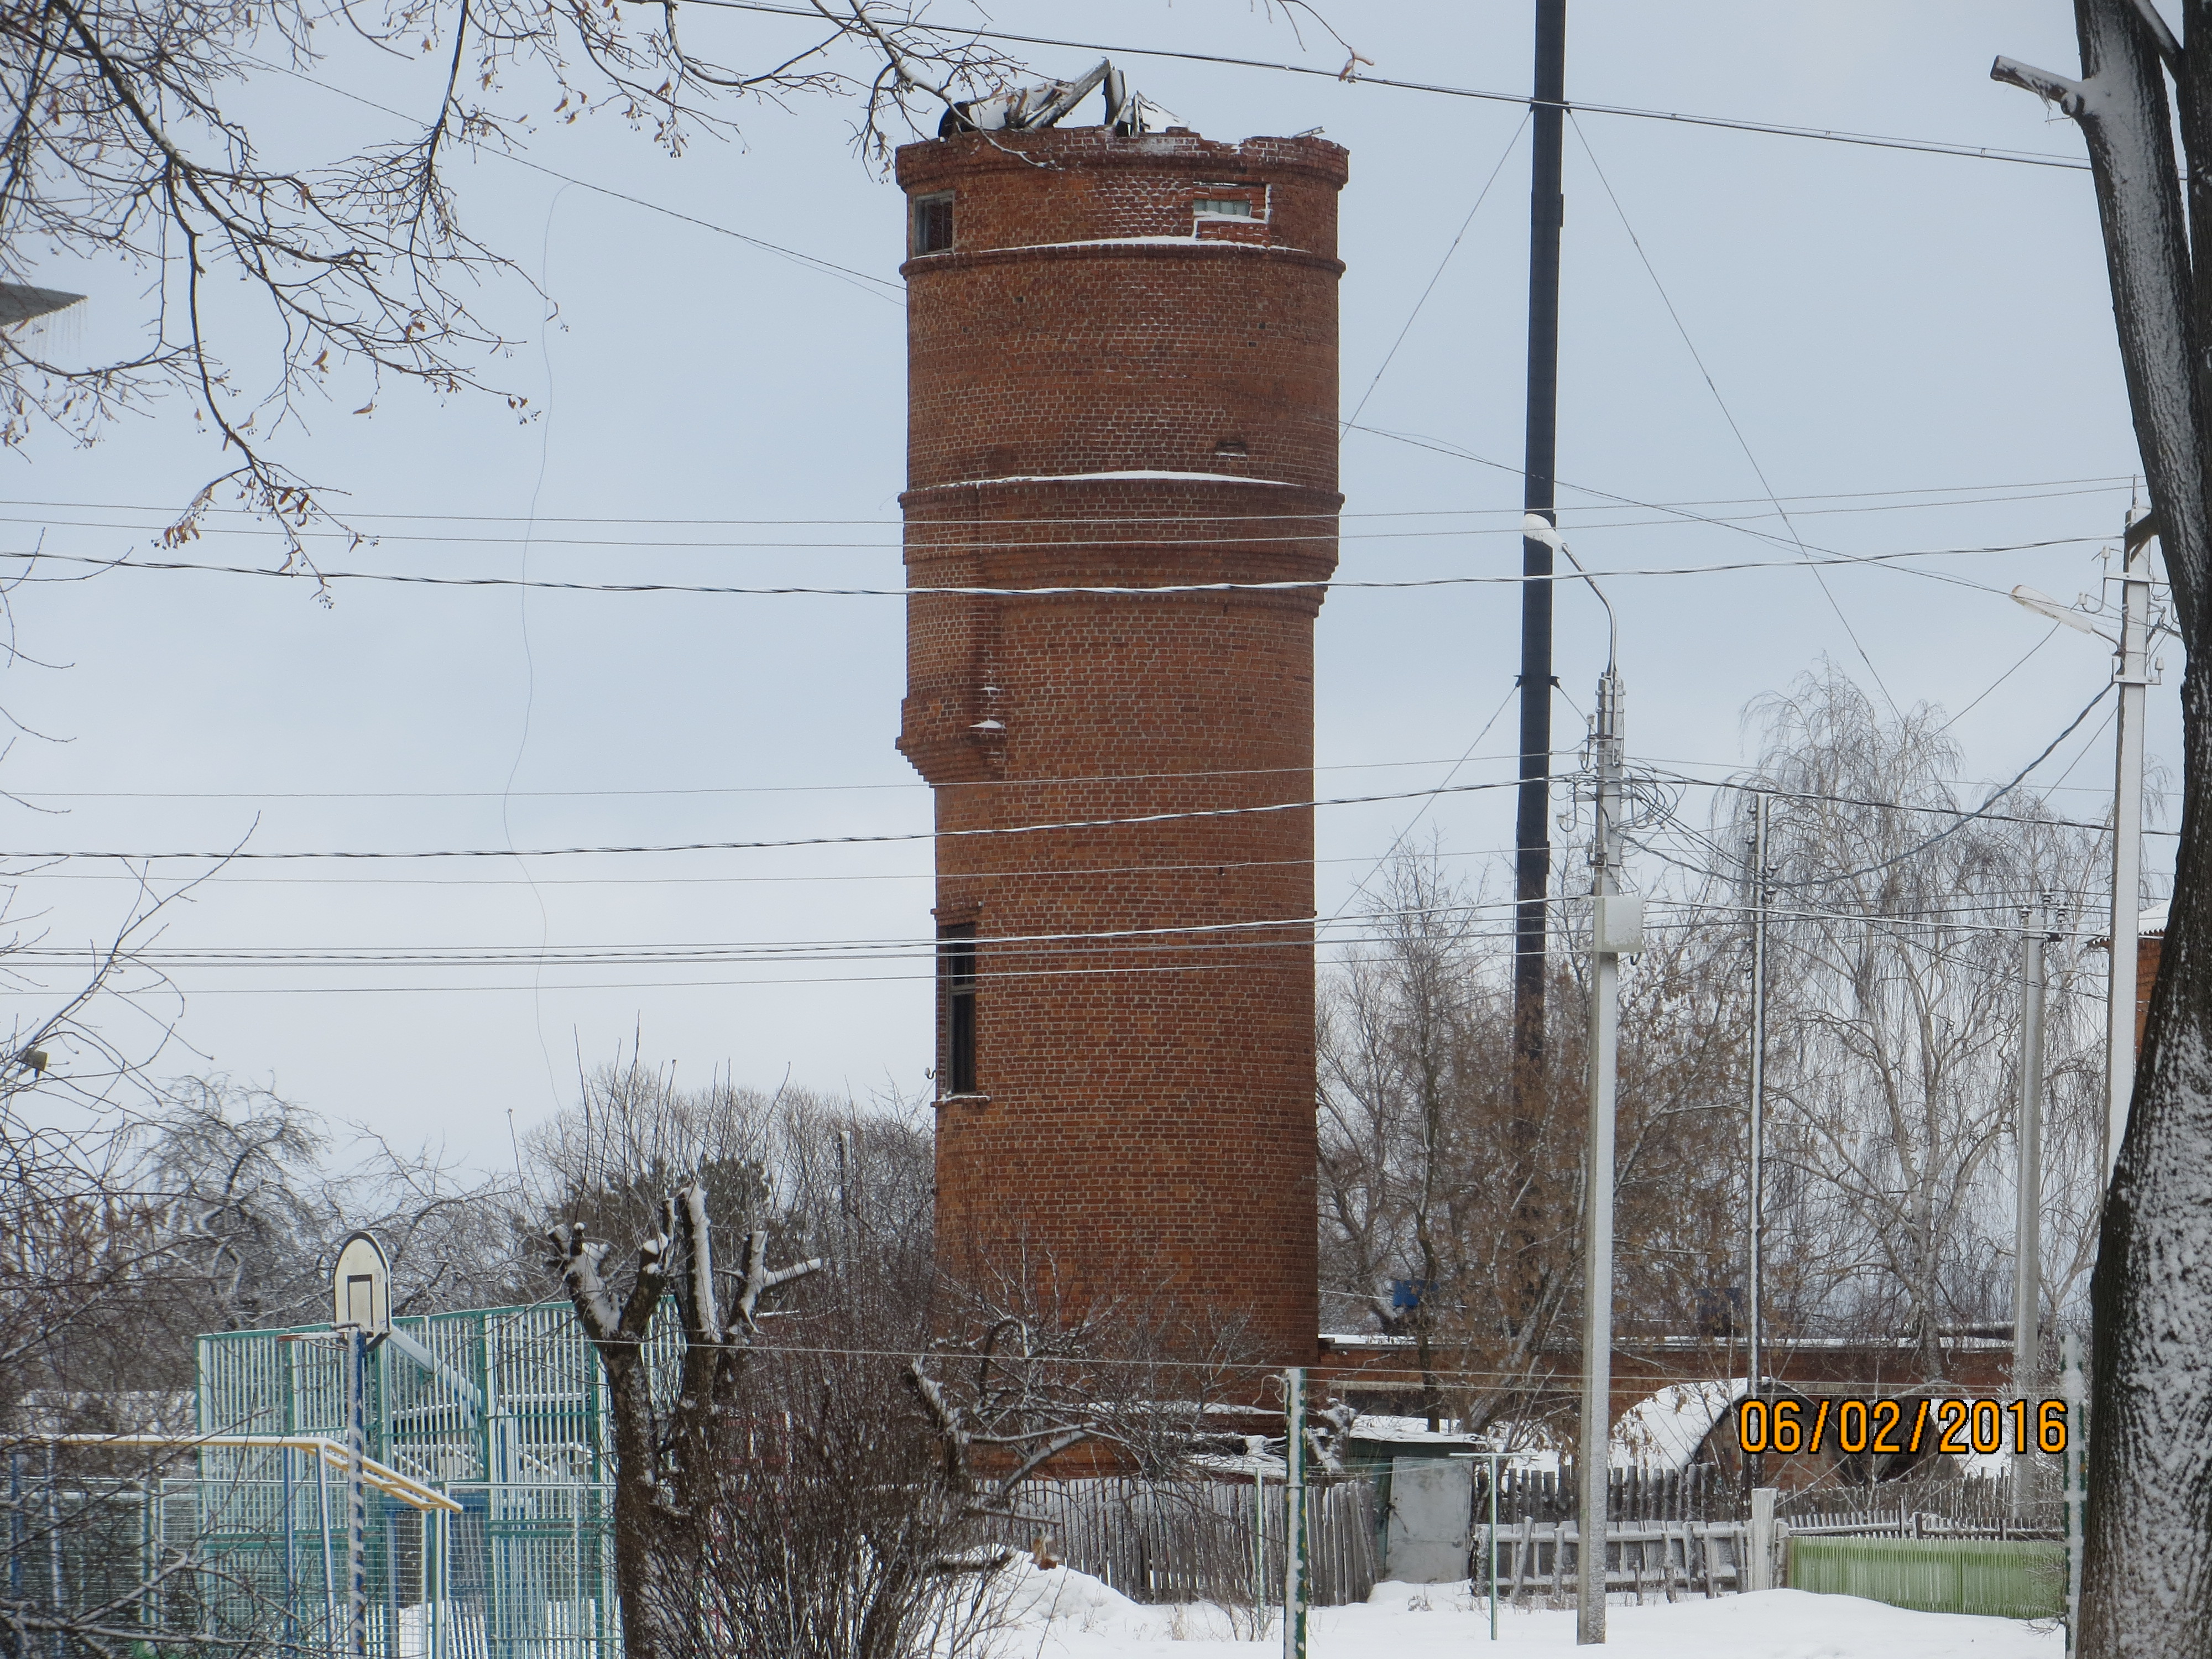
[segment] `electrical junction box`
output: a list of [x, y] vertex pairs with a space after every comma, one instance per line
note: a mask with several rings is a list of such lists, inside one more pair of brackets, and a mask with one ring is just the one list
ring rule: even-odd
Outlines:
[[1632, 892], [1595, 895], [1593, 915], [1593, 949], [1605, 954], [1630, 955], [1639, 953], [1644, 950], [1643, 896]]

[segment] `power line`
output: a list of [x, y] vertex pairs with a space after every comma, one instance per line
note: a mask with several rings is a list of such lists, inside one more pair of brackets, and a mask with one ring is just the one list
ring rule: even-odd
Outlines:
[[[425, 878], [354, 875], [327, 877], [212, 874], [198, 878], [196, 884], [319, 886], [512, 887], [803, 884], [863, 882], [933, 882], [939, 878], [933, 870], [901, 873], [811, 873], [749, 876], [638, 876], [503, 878]], [[1275, 868], [1308, 868], [1372, 862], [1364, 854], [1305, 860], [1212, 860], [1194, 864], [1144, 864], [1075, 868], [1040, 868], [974, 872], [960, 878], [968, 884], [1095, 875], [1147, 875]], [[11, 876], [0, 875], [0, 886], [19, 885], [33, 878], [42, 882], [70, 880], [140, 883], [141, 876], [134, 872], [41, 871]], [[1502, 856], [1512, 848], [1467, 848], [1438, 855], [1455, 859]]]
[[[1443, 793], [1460, 794], [1517, 787], [1515, 780], [1504, 780], [1414, 790], [1245, 806], [978, 830], [897, 832], [864, 836], [792, 838], [787, 840], [539, 849], [433, 849], [419, 851], [175, 852], [49, 851], [14, 853], [8, 856], [27, 860], [115, 860], [131, 862], [185, 860], [228, 863], [240, 860], [388, 860], [580, 856], [793, 848], [828, 846], [924, 842], [945, 838], [1035, 833], [1050, 830], [1139, 825], [1153, 823], [1414, 799], [1428, 802]], [[1997, 813], [1989, 809], [2049, 754], [2048, 750], [2010, 783], [1995, 792], [1982, 809], [1887, 801], [1780, 787], [1759, 781], [1704, 779], [1680, 773], [1652, 773], [1684, 787], [1771, 793], [1780, 799], [1852, 805], [1871, 810], [1940, 816], [2109, 834], [2110, 825], [2051, 817]], [[1166, 873], [1191, 869], [1308, 866], [1322, 864], [1371, 862], [1364, 854], [1332, 859], [1241, 861], [1224, 866], [1216, 860], [1186, 865], [1138, 865], [989, 872], [964, 879], [1020, 878], [1115, 873]], [[792, 882], [825, 880], [931, 880], [928, 872], [906, 875], [577, 878], [561, 884], [685, 884], [748, 881]], [[372, 878], [370, 884], [520, 885], [514, 880], [481, 882], [447, 878], [422, 881]], [[30, 879], [74, 878], [33, 872], [6, 878], [16, 884]], [[1451, 854], [1455, 857], [1489, 856], [1510, 849], [1487, 848]], [[1199, 773], [1154, 775], [1162, 778], [1244, 775]], [[325, 885], [320, 878], [283, 878], [280, 882]], [[2087, 708], [2054, 741], [2053, 747], [2078, 726]], [[1443, 762], [1372, 763], [1376, 765], [1440, 764]], [[1258, 775], [1307, 769], [1257, 769]], [[2175, 836], [2179, 831], [2152, 830], [2145, 833]], [[1067, 782], [1071, 780], [1037, 780], [1040, 784]]]
[[[1401, 591], [1468, 586], [1520, 586], [1533, 581], [1582, 580], [1585, 575], [1613, 579], [1689, 576], [1831, 565], [1858, 565], [1887, 569], [2002, 597], [2007, 590], [1973, 579], [1913, 568], [1902, 561], [1991, 555], [2093, 544], [2110, 538], [2092, 534], [2008, 544], [1855, 555], [1835, 553], [1804, 560], [1738, 560], [1698, 565], [1602, 569], [1565, 576], [1516, 573], [1391, 580], [1326, 579], [1175, 583], [1135, 586], [1068, 584], [1018, 587], [956, 585], [885, 586], [583, 581], [515, 577], [465, 577], [381, 571], [316, 569], [307, 580], [382, 582], [394, 585], [626, 594], [677, 593], [732, 597], [1007, 598], [1066, 596], [1148, 596], [1238, 592]], [[301, 572], [197, 562], [111, 559], [32, 550], [0, 553], [1, 557], [91, 567], [95, 571], [217, 574], [292, 580], [301, 579]], [[62, 582], [84, 579], [24, 575], [18, 582]]]
[[[1703, 357], [1580, 125], [1570, 112], [1577, 137], [1640, 262], [1741, 453], [1784, 524], [1798, 551], [1810, 559], [1806, 545], [1787, 511], [1784, 510], [1762, 466]], [[1823, 576], [1814, 568], [1815, 582], [1893, 711], [1897, 712], [1897, 702], [1856, 629]]]
[[1328, 771], [1450, 766], [1518, 758], [1510, 755], [1470, 757], [1318, 764], [1313, 766], [1231, 769], [1112, 775], [1046, 775], [1032, 778], [969, 780], [937, 786], [918, 780], [873, 783], [519, 791], [259, 791], [211, 792], [0, 790], [0, 797], [27, 799], [301, 800], [577, 799], [711, 796], [752, 794], [942, 790], [960, 791], [1274, 775]]
[[1988, 817], [1988, 809], [2014, 789], [2075, 731], [2112, 688], [2107, 681], [2039, 755], [2006, 783], [1990, 793], [1979, 809], [1960, 813], [1958, 822], [1895, 855], [1865, 866], [1837, 873], [1773, 884], [1778, 887], [1797, 889], [1832, 884], [1889, 869], [1929, 849], [1963, 830], [1969, 823]]
[[[1841, 143], [2073, 170], [2087, 170], [2087, 161], [2040, 152], [1711, 116], [1650, 108], [1566, 100], [1554, 106], [1567, 111]], [[1217, 54], [1084, 41], [916, 22], [907, 26], [966, 38], [1054, 46], [1122, 56], [1148, 57], [1260, 70], [1320, 78], [1355, 86], [1368, 86], [1533, 107], [1550, 103], [1528, 95], [1344, 72], [1306, 65]], [[822, 21], [819, 12], [750, 0], [695, 0], [695, 4]]]
[[2056, 636], [2063, 624], [2054, 621], [2048, 630], [2017, 659], [1971, 701], [1950, 717], [1937, 731], [1938, 735], [1948, 730], [2002, 685]]
[[[346, 547], [390, 543], [434, 546], [550, 546], [616, 550], [722, 552], [859, 552], [1013, 550], [1042, 549], [1125, 548], [1131, 545], [1205, 548], [1294, 543], [1451, 539], [1474, 537], [1519, 537], [1516, 523], [1387, 531], [1340, 530], [1137, 538], [1123, 536], [1088, 539], [1061, 535], [1032, 540], [1006, 539], [911, 541], [896, 536], [866, 541], [754, 541], [598, 537], [509, 536], [328, 530], [212, 526], [205, 533], [212, 536], [343, 543]], [[1056, 530], [1217, 525], [1310, 524], [1324, 521], [1509, 515], [1506, 508], [1466, 508], [1411, 513], [1350, 514], [1312, 511], [1264, 514], [1173, 514], [992, 519], [981, 521], [993, 529], [1047, 527]], [[1790, 517], [1782, 501], [1838, 499], [1759, 497], [1752, 504], [1772, 510], [1729, 515], [1695, 513], [1685, 505], [1628, 503], [1583, 511], [1654, 510], [1666, 515], [1656, 519], [1587, 521], [1568, 526], [1587, 532], [1693, 525], [1739, 530], [1765, 519]], [[1952, 500], [1887, 501], [1861, 505], [1798, 508], [1796, 517], [1819, 517], [1943, 509], [2117, 494], [2119, 485], [2051, 489], [2011, 495], [1962, 495]], [[156, 535], [162, 526], [0, 515], [0, 524], [21, 524], [46, 530], [80, 529]], [[755, 521], [589, 520], [567, 522], [748, 526]], [[902, 520], [850, 520], [848, 524], [896, 527]], [[86, 510], [162, 512], [166, 510], [115, 507]], [[348, 514], [362, 523], [387, 515]], [[908, 528], [936, 530], [937, 524], [918, 520]], [[1236, 474], [1196, 474], [1239, 481]], [[1350, 429], [1379, 432], [1346, 422]], [[523, 523], [520, 520], [501, 518], [495, 523]], [[828, 526], [837, 521], [804, 521]]]
[[[1053, 775], [1026, 778], [975, 779], [934, 786], [918, 779], [877, 782], [515, 791], [512, 799], [572, 799], [714, 797], [730, 795], [915, 792], [925, 790], [970, 791], [1297, 775], [1351, 770], [1449, 768], [1518, 759], [1516, 754], [1459, 756], [1268, 768], [1212, 769], [1128, 774]], [[505, 796], [500, 790], [248, 790], [228, 791], [9, 789], [0, 790], [0, 798], [29, 800], [306, 801], [499, 799]], [[1930, 811], [1953, 810], [1801, 793], [1790, 798], [1825, 800], [1892, 811]], [[1695, 787], [1767, 789], [1767, 786], [1653, 771], [1650, 775]], [[1651, 768], [1676, 765], [1730, 766], [1734, 763], [1650, 755], [1641, 758]], [[1990, 815], [1991, 820], [2095, 829], [2102, 826], [2068, 820]], [[2103, 787], [2053, 785], [2043, 791], [2110, 794]], [[1580, 744], [1551, 751], [1554, 759], [1580, 755]]]
[[765, 850], [815, 847], [872, 845], [1031, 835], [1049, 832], [1141, 826], [1162, 823], [1258, 815], [1424, 798], [1436, 793], [1462, 793], [1516, 787], [1510, 781], [1449, 785], [1440, 790], [1419, 790], [987, 828], [878, 833], [767, 840], [521, 849], [506, 848], [436, 849], [416, 851], [256, 851], [240, 849], [211, 852], [15, 851], [6, 855], [21, 860], [96, 859], [127, 861], [204, 860], [222, 864], [240, 860], [510, 859], [651, 854]]
[[[1687, 787], [1771, 794], [1778, 799], [1857, 806], [1869, 809], [2043, 827], [2075, 829], [2099, 834], [2111, 834], [2111, 824], [2042, 816], [1996, 813], [1986, 810], [1931, 805], [1899, 803], [1780, 787], [1761, 781], [1700, 779], [1680, 774], [1656, 774]], [[1990, 797], [1991, 802], [2008, 793], [2052, 750], [2049, 747], [2027, 769]], [[2075, 729], [2104, 694], [2102, 690], [2051, 744], [2054, 748]], [[2144, 834], [2178, 836], [2179, 830], [2146, 829]]]
[[[460, 969], [527, 964], [551, 967], [619, 965], [675, 966], [726, 962], [831, 963], [933, 960], [944, 945], [935, 936], [618, 945], [319, 947], [300, 946], [179, 946], [133, 953], [133, 963], [164, 968], [336, 969], [409, 967]], [[1174, 957], [1194, 952], [1302, 951], [1395, 942], [1396, 933], [1364, 931], [1319, 940], [1310, 935], [1336, 920], [1306, 915], [1178, 927], [1001, 935], [974, 941], [989, 951], [989, 963], [1104, 955]], [[1903, 911], [1769, 910], [1780, 920], [1877, 924], [1882, 927], [2014, 937], [2016, 923], [1970, 921], [1990, 914], [2013, 915], [2027, 899], [2018, 895], [2001, 902]], [[1350, 918], [1364, 930], [1415, 919], [1503, 913], [1514, 908], [1511, 900], [1472, 900], [1447, 904], [1377, 910]], [[1706, 915], [1741, 916], [1755, 913], [1749, 904], [1651, 895], [1647, 909], [1684, 913], [1683, 928]], [[96, 948], [28, 946], [6, 954], [29, 962], [80, 962], [102, 956]], [[1580, 910], [1581, 900], [1560, 896], [1547, 907], [1567, 916]], [[1462, 933], [1453, 942], [1510, 938], [1510, 933]], [[2078, 927], [2060, 937], [2093, 938], [2095, 929]]]
[[[1686, 521], [1729, 530], [1779, 548], [1795, 547], [1802, 556], [1808, 547], [1799, 538], [1787, 540], [1741, 522], [1702, 514], [1683, 508], [1642, 501], [1562, 479], [1554, 479], [1558, 487], [1601, 497], [1618, 505], [1669, 513]], [[1522, 469], [1441, 440], [1371, 427], [1350, 425], [1346, 428], [1491, 468], [1519, 477]], [[1853, 562], [1852, 559], [1833, 549], [1820, 548], [1812, 550], [1829, 556], [1821, 560], [1804, 559], [1805, 565], [1829, 562]], [[1969, 586], [1983, 586], [1937, 572], [1911, 573]], [[2109, 540], [2109, 537], [2078, 538], [2083, 540]]]
[[[732, 239], [852, 284], [867, 284], [860, 290], [892, 303], [903, 304], [904, 284], [769, 241], [625, 192], [567, 174], [503, 149], [479, 147], [477, 153], [501, 160], [591, 192], [622, 201]], [[286, 65], [240, 53], [241, 60], [407, 122], [416, 118], [400, 111]]]
[[1483, 185], [1469, 210], [1357, 404], [1346, 421], [1346, 426], [1357, 422], [1397, 355], [1471, 226], [1533, 116], [1524, 115]]
[[[1868, 500], [1873, 497], [1957, 495], [1956, 501], [1923, 503], [1931, 506], [1976, 505], [1988, 500], [2004, 501], [2045, 499], [2051, 495], [2110, 493], [2135, 486], [2134, 474], [2084, 477], [1815, 493], [1779, 497], [1784, 502]], [[541, 516], [534, 522], [546, 524], [729, 527], [901, 526], [902, 518], [844, 519], [697, 519], [623, 514], [614, 516]], [[1175, 514], [994, 520], [1006, 525], [1176, 522], [1241, 522], [1311, 518], [1312, 514]], [[0, 498], [0, 507], [140, 513], [173, 518], [175, 505]], [[519, 514], [349, 512], [349, 517], [363, 520], [519, 524], [529, 521]], [[1350, 520], [1512, 514], [1515, 507], [1476, 507], [1345, 511], [1333, 516]], [[1646, 503], [1623, 497], [1611, 498], [1624, 506], [1669, 512], [1682, 508], [1766, 504], [1771, 498], [1758, 495]], [[210, 507], [206, 515], [267, 519], [261, 508]], [[1377, 435], [1399, 436], [1372, 428], [1358, 428]], [[1990, 497], [1988, 491], [2033, 492]], [[100, 526], [120, 528], [155, 528], [159, 526]], [[1588, 491], [1588, 486], [1562, 485]]]
[[[680, 988], [933, 982], [938, 975], [933, 964], [914, 972], [815, 974], [672, 981], [658, 979], [580, 983], [353, 985], [176, 988], [185, 995], [357, 994], [631, 991]], [[1286, 940], [1182, 949], [1237, 951], [1236, 960], [1169, 961], [1105, 966], [997, 969], [979, 965], [975, 978], [984, 983], [1255, 971], [1249, 953], [1255, 950], [1310, 950], [1309, 941]], [[2013, 937], [2018, 930], [2010, 924], [1948, 923], [1869, 915], [1808, 912], [1793, 919], [1863, 923], [1886, 927]], [[227, 963], [179, 963], [177, 971], [275, 967], [343, 971], [380, 963], [243, 960]], [[621, 965], [683, 966], [702, 959], [671, 958], [659, 962], [635, 958], [605, 962], [550, 959], [534, 964], [540, 968]], [[392, 967], [463, 968], [532, 965], [532, 957], [518, 956], [478, 963], [391, 962]], [[1486, 931], [1460, 931], [1455, 942], [1514, 945], [1515, 933], [1503, 927]], [[1388, 955], [1336, 955], [1329, 959], [1337, 966], [1378, 965], [1395, 959]], [[1650, 931], [1690, 933], [1703, 925], [1693, 917], [1677, 921], [1648, 921]], [[0, 990], [0, 996], [36, 996], [40, 990], [19, 986]], [[1391, 942], [1386, 934], [1345, 942], [1369, 945]], [[141, 994], [144, 989], [118, 986], [115, 995]], [[859, 966], [871, 965], [868, 958], [830, 958]], [[2087, 939], [2091, 933], [2076, 928], [2063, 937]], [[167, 972], [161, 972], [161, 983], [172, 984]], [[1298, 964], [1286, 964], [1281, 971], [1298, 971]], [[784, 957], [794, 965], [810, 958]], [[143, 964], [155, 969], [159, 957]], [[1277, 971], [1258, 963], [1258, 971]]]

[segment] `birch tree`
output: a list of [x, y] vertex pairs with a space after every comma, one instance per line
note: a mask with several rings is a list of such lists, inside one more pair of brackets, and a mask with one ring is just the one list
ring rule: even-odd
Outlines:
[[1999, 58], [1993, 76], [2039, 94], [2075, 121], [2085, 140], [2092, 168], [2130, 405], [2188, 664], [2182, 683], [2183, 803], [2173, 906], [2136, 1079], [2132, 1109], [2104, 1207], [2092, 1290], [2094, 1390], [2090, 1422], [2088, 1526], [2079, 1650], [2089, 1659], [2126, 1654], [2203, 1653], [2212, 1645], [2212, 1372], [2203, 1363], [2212, 1333], [2212, 685], [2205, 647], [2212, 624], [2212, 459], [2206, 426], [2212, 390], [2212, 236], [2200, 236], [2212, 211], [2212, 2], [2185, 0], [2178, 33], [2150, 0], [2074, 0], [2081, 64], [2078, 79]]
[[[1924, 1378], [1945, 1375], [1945, 1331], [2001, 1318], [2010, 1276], [2011, 1182], [2020, 1027], [2019, 926], [2043, 894], [2075, 898], [2094, 884], [2099, 839], [2045, 821], [2033, 802], [2008, 803], [2004, 823], [1972, 819], [1954, 780], [1963, 758], [1939, 709], [1923, 706], [1888, 717], [1832, 664], [1752, 708], [1765, 730], [1759, 766], [1739, 781], [1735, 830], [1742, 835], [1753, 791], [1771, 794], [1771, 1211], [1784, 1329], [1911, 1338]], [[2090, 1065], [2084, 1004], [2094, 966], [2078, 944], [2050, 951], [2049, 1073], [2062, 1083]], [[2051, 1092], [2053, 1149], [2078, 1151], [2087, 1123], [2081, 1090]], [[2080, 1238], [2055, 1229], [2051, 1243], [2062, 1261], [2078, 1258]]]

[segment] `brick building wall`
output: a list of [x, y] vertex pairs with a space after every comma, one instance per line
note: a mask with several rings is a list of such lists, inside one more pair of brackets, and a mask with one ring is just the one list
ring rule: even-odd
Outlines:
[[908, 602], [908, 682], [898, 745], [936, 789], [939, 929], [972, 932], [974, 978], [940, 981], [937, 1234], [945, 1266], [963, 1275], [1011, 1270], [1075, 1304], [1105, 1297], [1179, 1318], [1196, 1338], [1231, 1330], [1248, 1357], [1277, 1364], [1311, 1359], [1316, 1342], [1314, 978], [1311, 811], [1286, 810], [1001, 834], [969, 832], [1297, 803], [1312, 799], [1313, 622], [1336, 559], [1336, 205], [1346, 153], [1316, 138], [1214, 143], [1182, 131], [1126, 138], [1100, 128], [957, 137], [902, 149], [896, 174], [909, 199], [909, 447], [905, 561], [913, 586], [1020, 588], [1283, 581], [1287, 589], [1150, 595], [917, 596]]
[[2139, 936], [2137, 948], [2136, 1032], [2136, 1052], [2140, 1054], [2142, 1048], [2150, 1005], [2162, 956], [2164, 921], [2161, 914], [2158, 932], [2147, 932]]

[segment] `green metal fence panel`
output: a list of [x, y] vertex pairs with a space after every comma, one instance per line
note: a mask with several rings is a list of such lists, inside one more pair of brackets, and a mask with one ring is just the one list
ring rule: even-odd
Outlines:
[[1790, 1536], [1787, 1545], [1787, 1584], [1793, 1589], [1826, 1594], [1849, 1595], [1914, 1610], [2028, 1619], [2059, 1617], [2064, 1611], [2065, 1564], [2063, 1545], [2037, 1541]]
[[[462, 1512], [427, 1515], [373, 1501], [370, 1532], [371, 1652], [380, 1659], [617, 1659], [604, 1374], [568, 1304], [562, 1303], [402, 1318], [393, 1322], [421, 1352], [380, 1342], [370, 1353], [368, 1455], [452, 1497]], [[261, 1448], [202, 1448], [187, 1526], [204, 1549], [220, 1553], [244, 1601], [276, 1610], [304, 1648], [326, 1647], [343, 1618], [343, 1481], [309, 1454]], [[206, 1334], [198, 1342], [197, 1412], [203, 1431], [343, 1437], [341, 1351], [319, 1327]], [[665, 1306], [647, 1341], [656, 1385], [672, 1386], [679, 1346], [672, 1309]]]

